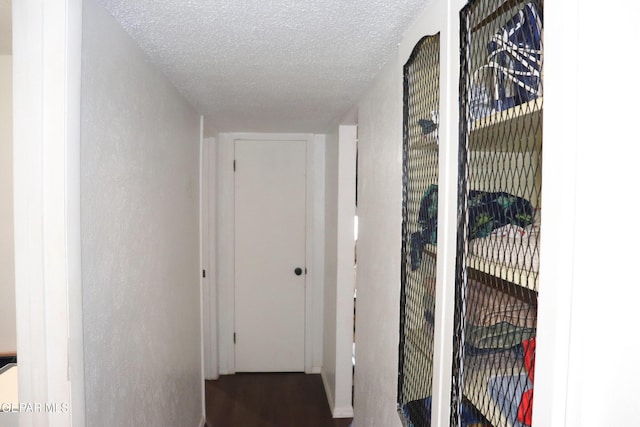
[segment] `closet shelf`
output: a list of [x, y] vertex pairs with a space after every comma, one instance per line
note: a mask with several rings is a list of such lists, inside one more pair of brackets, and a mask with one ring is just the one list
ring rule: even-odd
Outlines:
[[435, 259], [437, 258], [437, 245], [435, 244], [426, 244], [424, 250], [424, 254], [425, 254]]
[[469, 134], [469, 150], [514, 151], [525, 151], [541, 150], [542, 144], [543, 97], [538, 98], [503, 111], [497, 111], [472, 122]]
[[427, 134], [421, 134], [417, 137], [413, 138], [412, 139], [409, 145], [410, 150], [416, 149], [427, 150], [435, 150], [437, 153], [438, 147], [438, 132], [434, 131]]
[[[516, 292], [529, 294], [531, 290], [536, 294], [538, 290], [538, 269], [537, 262], [533, 265], [522, 266], [499, 262], [470, 253], [467, 263], [467, 268], [474, 271], [478, 275], [482, 275], [484, 282], [492, 278], [496, 281], [514, 288]], [[437, 252], [437, 246], [434, 244], [426, 244], [423, 253], [424, 254], [435, 259]], [[517, 288], [525, 288], [520, 290]]]
[[534, 271], [485, 259], [476, 255], [470, 255], [467, 264], [468, 268], [487, 275], [487, 277], [494, 277], [500, 281], [505, 282], [533, 291], [538, 291], [538, 274]]

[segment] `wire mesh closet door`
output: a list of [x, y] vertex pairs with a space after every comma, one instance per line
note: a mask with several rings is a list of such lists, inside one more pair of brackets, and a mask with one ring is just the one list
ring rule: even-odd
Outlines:
[[472, 0], [461, 12], [461, 48], [459, 186], [453, 369], [451, 426], [521, 427], [530, 425], [533, 399], [539, 257], [542, 131], [543, 4], [536, 1]]
[[404, 69], [404, 130], [403, 153], [403, 209], [401, 285], [401, 311], [398, 388], [398, 407], [401, 419], [406, 426], [424, 427], [430, 425], [433, 363], [433, 349], [436, 265], [438, 177], [438, 135], [440, 63], [439, 58], [440, 38], [437, 34], [420, 39]]

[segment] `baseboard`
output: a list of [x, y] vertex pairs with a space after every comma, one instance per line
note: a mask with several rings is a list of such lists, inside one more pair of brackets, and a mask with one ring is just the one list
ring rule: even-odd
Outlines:
[[334, 412], [334, 408], [335, 404], [333, 394], [330, 388], [324, 371], [321, 371], [320, 374], [323, 384], [325, 391], [326, 398], [327, 398], [331, 413], [333, 414]]
[[312, 367], [311, 370], [311, 374], [321, 374], [322, 372], [322, 368], [320, 367]]
[[333, 418], [353, 418], [354, 414], [353, 406], [351, 405], [347, 405], [349, 406], [335, 407], [332, 413], [333, 414]]
[[340, 406], [336, 407], [332, 391], [329, 386], [324, 371], [320, 373], [330, 409], [333, 418], [353, 418], [354, 413], [353, 406], [351, 405]]

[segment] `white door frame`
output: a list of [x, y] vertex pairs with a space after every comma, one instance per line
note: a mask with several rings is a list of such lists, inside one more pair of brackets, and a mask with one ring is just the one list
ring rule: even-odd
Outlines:
[[218, 378], [218, 345], [217, 308], [216, 263], [217, 259], [216, 228], [216, 172], [217, 168], [216, 155], [216, 138], [208, 137], [202, 139], [201, 152], [201, 260], [203, 273], [201, 278], [202, 284], [202, 319], [203, 363], [204, 379], [209, 380], [214, 380]]
[[217, 193], [217, 216], [216, 220], [217, 254], [217, 313], [219, 374], [235, 374], [235, 355], [233, 339], [234, 327], [234, 229], [235, 225], [234, 210], [234, 173], [233, 168], [235, 140], [242, 139], [265, 140], [304, 140], [307, 145], [306, 248], [306, 265], [307, 269], [305, 303], [305, 373], [319, 373], [321, 368], [322, 340], [321, 324], [322, 320], [322, 300], [323, 266], [317, 264], [319, 254], [323, 252], [322, 239], [316, 239], [322, 232], [322, 220], [319, 216], [322, 209], [323, 199], [319, 199], [316, 189], [319, 182], [324, 181], [324, 171], [316, 166], [316, 157], [322, 152], [316, 148], [324, 141], [323, 137], [309, 134], [221, 133], [217, 139], [217, 171], [216, 175]]
[[14, 162], [15, 260], [19, 402], [45, 403], [50, 402], [66, 403], [69, 410], [53, 413], [44, 411], [20, 412], [20, 426], [36, 426], [62, 425], [85, 426], [85, 414], [81, 276], [80, 201], [80, 159], [82, 0], [59, 0], [55, 1], [13, 1]]

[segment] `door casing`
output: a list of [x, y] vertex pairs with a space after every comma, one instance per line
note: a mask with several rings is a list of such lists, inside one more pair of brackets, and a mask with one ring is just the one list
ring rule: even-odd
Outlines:
[[[234, 202], [234, 144], [237, 139], [267, 140], [303, 140], [307, 146], [306, 239], [305, 261], [307, 269], [305, 303], [305, 358], [304, 369], [306, 373], [320, 373], [322, 362], [322, 326], [324, 266], [323, 232], [324, 214], [324, 155], [325, 135], [290, 133], [219, 133], [217, 139], [217, 170], [215, 176], [216, 194], [217, 198], [215, 231], [216, 239], [208, 244], [214, 245], [217, 253], [215, 290], [217, 297], [213, 315], [217, 321], [218, 365], [220, 375], [235, 373], [235, 352], [233, 340], [235, 314], [234, 309], [234, 237], [235, 233]], [[211, 340], [212, 336], [204, 339]]]

